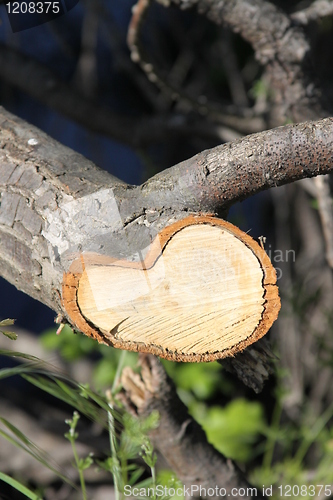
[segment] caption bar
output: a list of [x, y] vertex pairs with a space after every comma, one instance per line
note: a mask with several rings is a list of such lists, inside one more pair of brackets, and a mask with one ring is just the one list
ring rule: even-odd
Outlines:
[[5, 3], [6, 10], [13, 33], [32, 28], [51, 21], [67, 13], [78, 4], [79, 0], [55, 0], [51, 1], [41, 0], [17, 0], [15, 1], [10, 1]]

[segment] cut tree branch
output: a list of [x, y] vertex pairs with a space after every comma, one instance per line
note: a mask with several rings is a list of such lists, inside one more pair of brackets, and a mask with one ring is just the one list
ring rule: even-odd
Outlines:
[[[61, 145], [36, 128], [29, 125], [2, 109], [0, 116], [0, 176], [1, 196], [0, 219], [0, 245], [1, 273], [6, 279], [59, 313], [63, 312], [60, 300], [62, 278], [70, 263], [70, 251], [93, 251], [123, 259], [139, 248], [146, 248], [162, 229], [193, 214], [214, 213], [262, 190], [301, 179], [331, 172], [333, 168], [333, 118], [318, 121], [286, 126], [257, 134], [205, 151], [155, 176], [141, 186], [128, 186], [101, 170], [80, 155]], [[105, 209], [88, 216], [86, 203], [90, 196]], [[113, 215], [116, 206], [118, 215]]]
[[[183, 220], [191, 214], [196, 215], [228, 208], [234, 203], [264, 189], [327, 172], [333, 171], [333, 118], [283, 127], [244, 138], [204, 152], [154, 177], [141, 186], [129, 186], [101, 170], [80, 155], [61, 145], [36, 128], [29, 125], [2, 109], [0, 119], [0, 181], [1, 195], [0, 218], [0, 267], [2, 276], [19, 288], [69, 319], [63, 307], [62, 296], [63, 277], [75, 255], [93, 251], [120, 259], [125, 258], [135, 250], [146, 248], [155, 236], [170, 225]], [[202, 432], [192, 422], [187, 426], [185, 411], [180, 408], [173, 394], [169, 392], [160, 409], [154, 396], [152, 406], [162, 411], [161, 428], [165, 435], [179, 436], [172, 444], [158, 438], [160, 448], [166, 458], [175, 465], [185, 462], [189, 467], [183, 470], [183, 480], [210, 484], [214, 481], [230, 489], [233, 485], [246, 486], [246, 482], [232, 463], [225, 460], [203, 441]], [[170, 418], [174, 400], [181, 415], [180, 420]], [[198, 441], [191, 440], [191, 428]], [[192, 455], [195, 463], [187, 462]]]

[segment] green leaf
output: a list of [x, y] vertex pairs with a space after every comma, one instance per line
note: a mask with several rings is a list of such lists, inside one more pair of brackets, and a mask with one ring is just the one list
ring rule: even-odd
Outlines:
[[0, 327], [6, 326], [10, 326], [14, 324], [15, 320], [13, 319], [7, 319], [0, 321]]
[[201, 400], [205, 400], [213, 396], [217, 392], [221, 390], [221, 386], [223, 386], [223, 393], [231, 393], [230, 383], [225, 380], [222, 383], [223, 373], [221, 365], [216, 362], [212, 363], [199, 363], [201, 364], [187, 363], [179, 364], [163, 360], [163, 364], [168, 374], [174, 381], [178, 389], [181, 389], [193, 393], [195, 397]]
[[137, 483], [138, 480], [142, 475], [145, 471], [143, 467], [138, 467], [135, 465], [133, 473], [131, 474], [130, 475], [128, 482], [128, 484], [132, 486]]
[[[8, 331], [4, 331], [1, 329], [0, 328], [0, 332], [5, 336], [11, 340], [16, 340], [18, 336], [15, 332]], [[0, 327], [4, 327], [8, 326], [13, 325], [15, 321], [14, 319], [9, 319], [10, 318], [0, 321]]]
[[30, 445], [30, 440], [16, 427], [3, 417], [0, 417], [0, 421], [13, 433], [16, 437], [26, 445]]
[[42, 500], [42, 498], [37, 495], [18, 481], [5, 474], [1, 472], [0, 473], [0, 480], [8, 484], [24, 495], [31, 500]]
[[[265, 422], [261, 403], [248, 401], [240, 398], [233, 401], [223, 408], [216, 406], [206, 408], [203, 415], [200, 407], [201, 415], [195, 416], [206, 432], [208, 441], [212, 443], [214, 447], [229, 458], [245, 462], [253, 456], [253, 447], [260, 433], [265, 427]], [[195, 407], [193, 412], [195, 415]]]
[[5, 336], [11, 340], [17, 340], [18, 336], [15, 332], [7, 331], [0, 330], [1, 333]]
[[82, 471], [88, 469], [93, 463], [93, 459], [91, 455], [88, 456], [84, 458], [81, 458], [79, 461], [79, 469]]

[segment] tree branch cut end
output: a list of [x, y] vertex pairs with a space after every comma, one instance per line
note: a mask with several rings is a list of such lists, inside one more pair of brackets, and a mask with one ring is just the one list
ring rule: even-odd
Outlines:
[[188, 217], [165, 228], [154, 240], [145, 256], [136, 261], [114, 258], [93, 253], [81, 253], [64, 275], [63, 284], [63, 306], [74, 327], [98, 341], [118, 348], [149, 353], [174, 361], [204, 362], [233, 356], [264, 336], [278, 316], [280, 305], [275, 271], [265, 251], [248, 235], [228, 222], [212, 217], [200, 215]]

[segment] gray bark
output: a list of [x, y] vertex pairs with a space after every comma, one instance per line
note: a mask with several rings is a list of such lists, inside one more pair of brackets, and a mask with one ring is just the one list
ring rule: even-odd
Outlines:
[[129, 186], [100, 169], [88, 160], [2, 109], [0, 117], [0, 179], [1, 195], [0, 218], [0, 257], [1, 275], [21, 290], [61, 313], [61, 288], [63, 273], [67, 271], [73, 259], [82, 251], [93, 251], [118, 258], [140, 259], [154, 237], [166, 226], [193, 213], [214, 213], [227, 209], [234, 203], [262, 190], [304, 178], [330, 172], [333, 167], [333, 118], [282, 127], [250, 136], [203, 152], [155, 176], [141, 186]]

